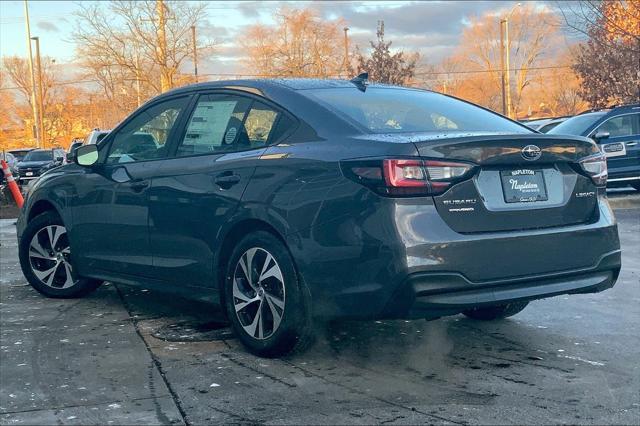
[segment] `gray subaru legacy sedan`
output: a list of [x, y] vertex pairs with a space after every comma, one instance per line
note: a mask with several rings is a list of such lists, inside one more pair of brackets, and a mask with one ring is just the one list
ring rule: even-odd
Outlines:
[[532, 300], [564, 294], [598, 292], [613, 286], [622, 267], [616, 222], [605, 196], [607, 164], [594, 142], [584, 137], [542, 135], [495, 113], [458, 99], [425, 90], [370, 84], [362, 77], [352, 80], [244, 80], [195, 84], [159, 95], [134, 112], [98, 144], [77, 148], [73, 163], [46, 172], [33, 187], [18, 220], [19, 256], [24, 275], [35, 289], [49, 297], [79, 297], [96, 289], [103, 281], [154, 287], [221, 304], [237, 336], [253, 354], [275, 357], [312, 342], [312, 322], [318, 318], [434, 318], [461, 313], [477, 320], [494, 320], [517, 314]]

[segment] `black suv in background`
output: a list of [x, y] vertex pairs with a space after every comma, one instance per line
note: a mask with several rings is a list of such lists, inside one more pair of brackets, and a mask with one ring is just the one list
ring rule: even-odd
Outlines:
[[66, 154], [64, 150], [60, 148], [55, 148], [53, 149], [38, 149], [29, 151], [17, 165], [18, 172], [20, 175], [19, 183], [22, 185], [28, 183], [30, 180], [38, 178], [41, 174], [50, 169], [64, 164]]
[[33, 148], [22, 148], [24, 149], [19, 149], [9, 150], [8, 153], [12, 154], [16, 159], [19, 162], [23, 160], [27, 153], [35, 149]]
[[640, 191], [640, 104], [633, 104], [606, 109], [586, 112], [566, 120], [548, 132], [548, 134], [585, 136], [594, 139], [607, 158], [609, 178], [607, 182], [616, 184], [627, 183]]

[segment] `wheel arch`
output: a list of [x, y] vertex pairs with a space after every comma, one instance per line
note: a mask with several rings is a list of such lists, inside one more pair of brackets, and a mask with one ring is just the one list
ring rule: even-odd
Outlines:
[[[226, 265], [236, 243], [244, 237], [252, 232], [261, 231], [269, 232], [281, 241], [286, 248], [290, 251], [288, 246], [283, 236], [271, 225], [264, 220], [252, 218], [248, 218], [237, 222], [230, 228], [227, 231], [222, 239], [215, 264], [215, 274], [220, 297], [220, 302], [223, 307], [225, 304], [225, 292], [224, 285], [225, 281]], [[294, 267], [297, 267], [294, 260]]]
[[60, 212], [56, 206], [50, 200], [40, 199], [34, 203], [29, 210], [27, 218], [27, 223], [37, 216], [48, 211], [52, 211], [62, 218]]

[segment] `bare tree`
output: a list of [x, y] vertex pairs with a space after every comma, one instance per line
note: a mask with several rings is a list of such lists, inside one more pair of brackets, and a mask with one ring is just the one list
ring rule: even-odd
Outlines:
[[[77, 57], [88, 74], [99, 81], [108, 99], [113, 100], [116, 95], [135, 93], [136, 98], [145, 98], [172, 88], [183, 64], [192, 54], [191, 26], [197, 26], [203, 22], [206, 17], [206, 4], [176, 1], [150, 0], [138, 1], [128, 0], [117, 0], [106, 3], [95, 3], [81, 4], [80, 9], [76, 14], [76, 26], [72, 37], [77, 47]], [[198, 44], [200, 53], [210, 50], [212, 46], [211, 42], [200, 40]]]
[[356, 55], [358, 73], [365, 72], [369, 72], [369, 80], [390, 84], [403, 85], [409, 84], [415, 75], [416, 64], [419, 58], [418, 53], [408, 54], [402, 51], [391, 52], [392, 41], [385, 41], [384, 36], [384, 21], [379, 21], [376, 34], [377, 38], [376, 42], [370, 40], [371, 52], [369, 57], [365, 57], [359, 49]]
[[625, 103], [640, 102], [640, 0], [617, 1], [599, 2], [583, 1], [579, 3], [578, 24], [570, 23], [571, 27], [579, 31], [585, 31], [589, 38], [579, 49], [574, 65], [574, 69], [582, 79], [581, 95], [594, 107], [604, 107], [611, 103]]
[[[509, 23], [509, 42], [505, 49], [509, 50], [511, 62], [509, 72], [516, 78], [512, 79], [513, 113], [517, 117], [520, 110], [524, 91], [531, 83], [531, 68], [536, 67], [559, 41], [558, 26], [551, 24], [558, 20], [546, 10], [541, 10], [535, 5], [525, 5], [513, 11]], [[498, 16], [486, 15], [480, 18], [473, 19], [470, 26], [463, 33], [461, 46], [456, 54], [456, 60], [463, 68], [484, 71], [484, 76], [478, 75], [470, 78], [471, 88], [480, 98], [475, 100], [495, 110], [500, 109], [500, 29]]]
[[[31, 127], [33, 123], [31, 115], [31, 82], [28, 61], [24, 58], [13, 56], [3, 58], [3, 67], [8, 77], [17, 88], [24, 102], [20, 105], [16, 105], [16, 110], [21, 118], [26, 123]], [[57, 88], [57, 84], [59, 80], [54, 65], [55, 61], [49, 57], [44, 57], [42, 60], [42, 80], [43, 94], [42, 99], [44, 122], [44, 142], [49, 144], [56, 140], [57, 135], [50, 117], [53, 111], [53, 106], [55, 102]]]
[[249, 28], [241, 43], [249, 55], [244, 65], [252, 74], [256, 73], [263, 76], [320, 77], [338, 76], [343, 66], [343, 47], [342, 28], [344, 24], [341, 19], [330, 21], [322, 19], [314, 10], [309, 9], [295, 10], [284, 8], [277, 11], [274, 17], [276, 22], [274, 26], [255, 25]]

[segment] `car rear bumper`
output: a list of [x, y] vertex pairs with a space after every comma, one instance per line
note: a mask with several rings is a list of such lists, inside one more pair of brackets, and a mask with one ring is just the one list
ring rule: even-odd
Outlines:
[[[503, 304], [510, 301], [539, 299], [560, 294], [601, 291], [614, 285], [621, 266], [620, 247], [616, 222], [606, 198], [598, 197], [598, 211], [588, 223], [559, 227], [503, 232], [472, 234], [458, 234], [444, 223], [433, 205], [395, 201], [391, 208], [379, 207], [363, 219], [355, 218], [339, 219], [300, 233], [289, 235], [287, 239], [301, 275], [311, 292], [314, 314], [325, 317], [384, 318], [436, 317], [458, 313], [475, 306]], [[329, 234], [332, 240], [325, 242], [318, 238]]]
[[418, 273], [410, 276], [399, 288], [382, 313], [382, 317], [393, 318], [435, 318], [459, 313], [470, 308], [503, 304], [516, 301], [527, 301], [565, 294], [588, 293], [599, 292], [612, 287], [616, 282], [621, 266], [621, 251], [617, 250], [603, 255], [595, 267], [551, 274], [544, 274], [513, 279], [479, 282], [472, 282], [457, 273], [443, 274]]

